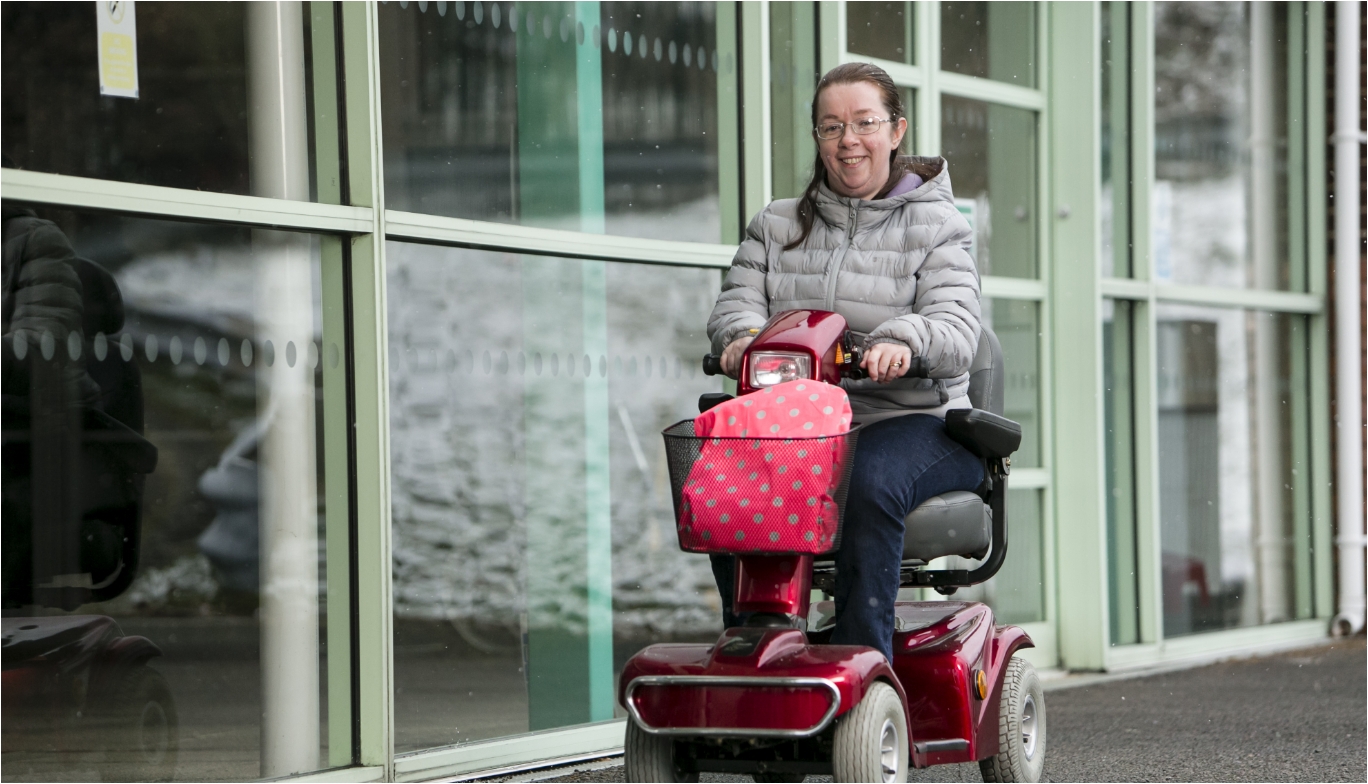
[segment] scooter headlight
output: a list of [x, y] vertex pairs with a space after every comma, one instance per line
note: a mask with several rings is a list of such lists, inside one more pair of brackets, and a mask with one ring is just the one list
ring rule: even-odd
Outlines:
[[799, 379], [808, 379], [812, 377], [812, 364], [810, 355], [796, 353], [758, 352], [749, 355], [749, 376], [750, 386], [754, 388], [768, 387]]

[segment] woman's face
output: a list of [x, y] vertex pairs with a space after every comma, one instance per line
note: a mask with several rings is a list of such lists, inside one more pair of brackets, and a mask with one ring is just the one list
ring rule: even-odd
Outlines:
[[826, 170], [828, 186], [838, 193], [851, 198], [872, 199], [885, 185], [890, 171], [890, 153], [899, 146], [907, 127], [906, 118], [900, 118], [894, 123], [883, 123], [874, 134], [857, 135], [852, 126], [857, 119], [870, 116], [888, 120], [889, 112], [882, 102], [880, 91], [872, 83], [862, 82], [832, 85], [823, 90], [818, 99], [818, 124], [834, 121], [845, 123], [846, 127], [841, 138], [829, 140], [817, 139], [820, 155]]

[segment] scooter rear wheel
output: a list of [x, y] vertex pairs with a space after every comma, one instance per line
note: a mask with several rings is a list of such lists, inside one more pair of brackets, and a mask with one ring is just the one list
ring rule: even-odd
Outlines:
[[144, 664], [140, 664], [123, 673], [111, 691], [105, 717], [111, 732], [110, 745], [102, 765], [103, 778], [108, 781], [170, 781], [174, 779], [178, 753], [178, 711], [169, 685], [162, 675]]
[[684, 772], [675, 760], [675, 742], [669, 737], [650, 734], [641, 729], [634, 720], [628, 720], [624, 745], [624, 757], [625, 779], [630, 782], [683, 782], [692, 783], [700, 780], [697, 772]]
[[867, 691], [859, 703], [839, 721], [835, 734], [833, 752], [833, 781], [838, 782], [907, 782], [909, 760], [907, 727], [903, 705], [896, 691], [886, 683], [876, 682]]
[[1000, 747], [998, 755], [979, 762], [984, 782], [1039, 782], [1042, 776], [1046, 744], [1046, 715], [1043, 689], [1033, 666], [1023, 659], [1014, 656], [1008, 663], [1000, 697], [999, 726]]

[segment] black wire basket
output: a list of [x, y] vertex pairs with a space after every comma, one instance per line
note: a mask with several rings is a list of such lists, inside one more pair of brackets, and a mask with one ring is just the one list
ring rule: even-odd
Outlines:
[[724, 553], [817, 554], [833, 552], [839, 548], [845, 503], [860, 427], [841, 434], [798, 438], [700, 437], [694, 434], [694, 420], [682, 420], [663, 431], [680, 547], [687, 552]]

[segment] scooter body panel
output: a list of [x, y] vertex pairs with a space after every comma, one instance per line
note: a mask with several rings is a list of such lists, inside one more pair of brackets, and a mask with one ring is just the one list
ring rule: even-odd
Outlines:
[[880, 653], [864, 646], [812, 645], [804, 632], [794, 629], [735, 628], [726, 630], [715, 645], [661, 644], [646, 648], [628, 661], [619, 680], [619, 701], [645, 730], [662, 734], [705, 736], [808, 737], [819, 733], [859, 702], [870, 684], [881, 679], [903, 694], [891, 667]]
[[83, 748], [75, 733], [101, 720], [113, 705], [117, 683], [128, 671], [161, 654], [159, 646], [142, 636], [125, 636], [114, 619], [104, 616], [13, 617], [3, 619], [4, 644], [2, 712], [8, 747], [18, 748], [34, 740], [55, 748]]
[[[897, 625], [893, 642], [894, 657], [893, 668], [908, 695], [907, 709], [912, 741], [912, 763], [914, 767], [977, 761], [991, 756], [998, 752], [998, 712], [1000, 688], [1005, 664], [1015, 650], [1032, 643], [1018, 627], [996, 627], [991, 609], [980, 603], [937, 601], [898, 603], [896, 611]], [[982, 670], [988, 693], [981, 699], [977, 691], [976, 676]]]
[[[1034, 645], [1024, 631], [1015, 626], [996, 626], [991, 609], [980, 602], [901, 602], [897, 604], [892, 666], [876, 651], [867, 647], [824, 644], [830, 628], [809, 634], [796, 629], [736, 628], [726, 630], [715, 644], [658, 644], [646, 648], [629, 660], [619, 680], [619, 701], [645, 730], [683, 737], [810, 737], [825, 731], [833, 721], [856, 705], [873, 682], [881, 680], [893, 686], [905, 703], [914, 767], [978, 761], [999, 752], [999, 701], [1006, 664], [1017, 649]], [[840, 701], [827, 717], [831, 690], [813, 682], [831, 682]], [[976, 675], [982, 671], [988, 692], [981, 700], [977, 692]]]
[[741, 395], [756, 391], [750, 384], [750, 351], [787, 351], [804, 353], [813, 359], [816, 379], [828, 383], [840, 385], [842, 369], [837, 363], [835, 348], [840, 342], [847, 329], [847, 321], [838, 314], [824, 310], [789, 310], [771, 318], [755, 338], [744, 357], [738, 383]]

